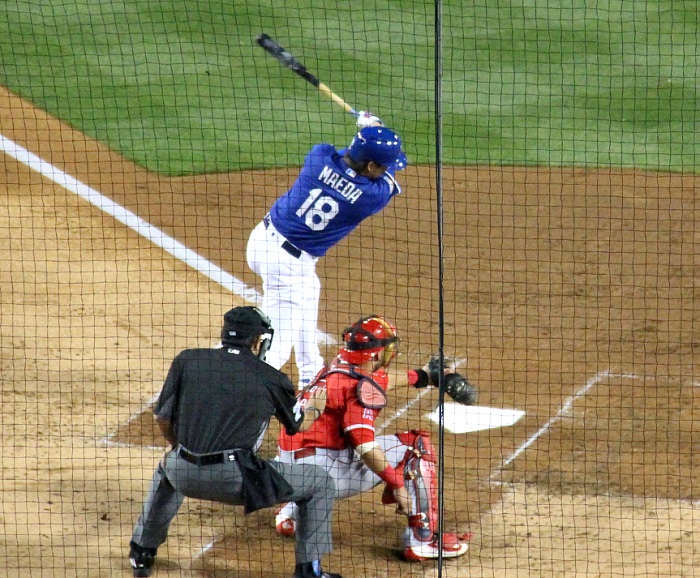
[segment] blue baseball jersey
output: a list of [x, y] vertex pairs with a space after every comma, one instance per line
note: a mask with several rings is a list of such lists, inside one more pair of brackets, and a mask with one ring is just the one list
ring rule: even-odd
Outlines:
[[348, 166], [342, 158], [346, 149], [337, 150], [334, 146], [327, 144], [314, 145], [308, 154], [298, 178], [289, 191], [275, 202], [270, 211], [271, 224], [293, 245], [315, 257], [321, 257], [332, 247], [349, 234], [366, 218], [381, 211], [395, 195], [402, 191], [394, 179], [394, 171], [391, 167], [384, 176], [375, 180], [359, 175]]

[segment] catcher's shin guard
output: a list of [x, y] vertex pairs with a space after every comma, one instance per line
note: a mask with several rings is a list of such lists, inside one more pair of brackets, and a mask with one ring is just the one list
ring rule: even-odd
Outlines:
[[[408, 447], [403, 459], [397, 464], [396, 469], [404, 472], [404, 484], [411, 498], [412, 506], [408, 516], [409, 527], [416, 538], [422, 541], [427, 541], [431, 540], [438, 527], [437, 472], [436, 468], [437, 454], [430, 440], [429, 432], [422, 430], [412, 430], [396, 434], [400, 441]], [[393, 493], [385, 491], [382, 500], [385, 504], [393, 502]]]

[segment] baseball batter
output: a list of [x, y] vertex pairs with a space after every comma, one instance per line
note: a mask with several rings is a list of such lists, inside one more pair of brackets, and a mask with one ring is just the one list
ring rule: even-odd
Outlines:
[[362, 113], [357, 121], [360, 129], [347, 149], [338, 150], [330, 144], [315, 145], [308, 154], [297, 180], [289, 190], [273, 204], [269, 212], [251, 233], [247, 245], [247, 261], [250, 268], [263, 279], [263, 308], [276, 330], [276, 339], [267, 355], [267, 362], [278, 369], [288, 362], [293, 348], [299, 376], [299, 389], [303, 388], [324, 365], [318, 346], [317, 325], [321, 283], [316, 273], [316, 264], [319, 258], [356, 228], [364, 219], [381, 211], [401, 190], [394, 176], [396, 171], [403, 169], [407, 163], [399, 136], [390, 129], [380, 125], [380, 119], [368, 113]]
[[[285, 464], [301, 463], [319, 465], [335, 479], [336, 498], [346, 498], [368, 491], [384, 481], [383, 503], [398, 503], [397, 511], [406, 515], [408, 524], [403, 536], [403, 555], [409, 561], [461, 556], [467, 551], [470, 535], [442, 534], [441, 547], [437, 532], [438, 524], [436, 453], [427, 431], [415, 430], [375, 437], [375, 420], [387, 402], [386, 393], [390, 386], [386, 370], [397, 352], [398, 337], [394, 326], [381, 317], [371, 316], [359, 320], [344, 331], [342, 346], [335, 360], [321, 372], [300, 397], [300, 406], [313, 397], [318, 387], [327, 389], [327, 402], [323, 413], [306, 432], [293, 435], [282, 432], [278, 440], [278, 460]], [[294, 503], [288, 503], [277, 512], [276, 530], [285, 535], [293, 535], [295, 531], [297, 508]], [[427, 364], [423, 369], [408, 371], [408, 384], [417, 387], [436, 385], [434, 370]], [[449, 368], [442, 371], [458, 377], [460, 383], [467, 381]]]

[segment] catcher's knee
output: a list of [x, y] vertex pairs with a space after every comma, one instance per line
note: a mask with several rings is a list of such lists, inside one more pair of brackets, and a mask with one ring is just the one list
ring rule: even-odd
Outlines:
[[413, 430], [397, 433], [396, 435], [403, 445], [408, 446], [408, 449], [401, 463], [405, 462], [408, 459], [409, 453], [433, 463], [437, 463], [437, 453], [431, 441], [430, 433], [424, 430]]
[[[409, 431], [399, 432], [395, 434], [402, 445], [406, 447], [404, 454], [396, 465], [396, 470], [402, 472], [404, 480], [404, 487], [413, 495], [420, 494], [416, 490], [417, 486], [422, 486], [422, 469], [427, 471], [431, 468], [427, 464], [434, 465], [437, 461], [437, 454], [431, 441], [429, 431], [415, 429]], [[384, 489], [382, 499], [382, 504], [392, 504], [396, 502], [392, 488], [387, 485]], [[430, 485], [431, 472], [428, 472], [428, 484]], [[426, 463], [422, 468], [421, 464], [424, 459]]]

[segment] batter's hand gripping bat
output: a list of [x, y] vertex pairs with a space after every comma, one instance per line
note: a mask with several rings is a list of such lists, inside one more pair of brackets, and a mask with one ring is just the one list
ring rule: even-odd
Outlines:
[[284, 49], [271, 37], [264, 33], [257, 37], [257, 42], [261, 47], [278, 60], [281, 64], [290, 69], [317, 88], [345, 110], [357, 118], [359, 113], [327, 86], [319, 81], [318, 78], [308, 71], [305, 66], [298, 61], [293, 55]]

